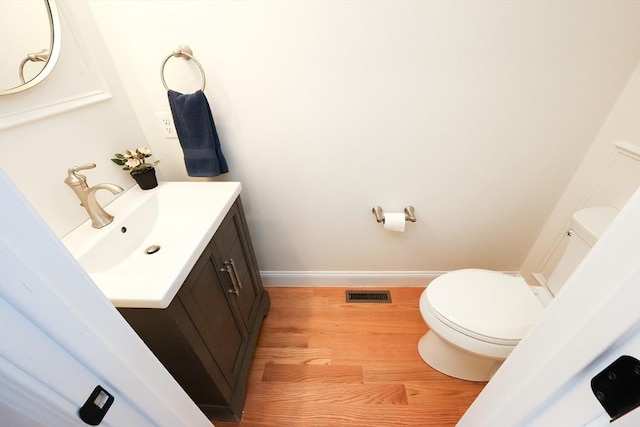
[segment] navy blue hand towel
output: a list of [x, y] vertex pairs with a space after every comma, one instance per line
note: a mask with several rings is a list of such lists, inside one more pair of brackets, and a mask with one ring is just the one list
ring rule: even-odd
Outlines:
[[179, 141], [183, 151], [185, 163], [188, 175], [194, 177], [211, 177], [220, 175], [228, 172], [228, 166], [224, 157], [209, 104], [202, 89], [192, 94], [183, 94], [169, 89], [168, 97]]

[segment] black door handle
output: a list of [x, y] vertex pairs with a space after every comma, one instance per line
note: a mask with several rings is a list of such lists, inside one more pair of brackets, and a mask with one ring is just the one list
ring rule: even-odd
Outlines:
[[640, 361], [629, 355], [623, 355], [591, 379], [591, 387], [594, 394], [611, 418], [611, 422], [640, 406]]
[[99, 425], [112, 404], [114, 400], [114, 397], [102, 387], [97, 385], [83, 406], [79, 410], [79, 417], [86, 423], [90, 425]]

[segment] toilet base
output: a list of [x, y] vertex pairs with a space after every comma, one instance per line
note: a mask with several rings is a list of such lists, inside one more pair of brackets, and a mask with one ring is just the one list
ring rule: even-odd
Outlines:
[[430, 329], [419, 341], [418, 348], [421, 357], [428, 365], [440, 372], [452, 377], [470, 381], [488, 381], [502, 364], [503, 360], [492, 359], [483, 357], [479, 355], [470, 353], [458, 347], [451, 344], [440, 337]]

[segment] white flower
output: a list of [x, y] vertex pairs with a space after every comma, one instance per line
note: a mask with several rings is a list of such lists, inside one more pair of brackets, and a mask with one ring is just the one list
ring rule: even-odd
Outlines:
[[140, 173], [149, 169], [152, 169], [161, 161], [159, 160], [147, 163], [146, 159], [152, 155], [151, 150], [146, 147], [139, 147], [134, 150], [125, 150], [124, 154], [118, 153], [114, 154], [114, 157], [110, 160], [127, 171], [131, 171], [131, 173]]
[[126, 166], [131, 167], [129, 168], [134, 168], [142, 163], [141, 162], [139, 159], [135, 158], [128, 158], [126, 161]]

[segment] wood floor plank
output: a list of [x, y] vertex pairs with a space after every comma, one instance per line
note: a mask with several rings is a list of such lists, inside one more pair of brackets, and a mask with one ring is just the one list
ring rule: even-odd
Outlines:
[[329, 365], [299, 365], [267, 363], [264, 368], [262, 381], [267, 382], [320, 383], [339, 383], [337, 384], [363, 383], [362, 366]]
[[[392, 405], [407, 405], [408, 401], [404, 385], [400, 384], [341, 384], [325, 383], [321, 384], [313, 383], [288, 383], [278, 384], [263, 382], [252, 389], [253, 399], [261, 405], [270, 405], [274, 407], [282, 403], [288, 403], [294, 401], [301, 405], [319, 406], [327, 404], [340, 404], [346, 407], [356, 404], [377, 405], [381, 404]], [[247, 405], [245, 412], [250, 410], [253, 406]]]
[[449, 405], [451, 400], [456, 400], [458, 405], [468, 407], [478, 395], [477, 387], [471, 386], [466, 387], [454, 388], [438, 385], [431, 384], [427, 385], [418, 385], [409, 383], [405, 383], [408, 400], [411, 405], [427, 407], [445, 407]]
[[267, 287], [271, 300], [276, 300], [279, 298], [283, 298], [289, 301], [299, 296], [314, 296], [316, 290], [312, 287]]
[[368, 366], [383, 366], [400, 363], [411, 366], [423, 367], [424, 363], [420, 357], [417, 349], [418, 335], [386, 334], [362, 333], [355, 338], [353, 334], [317, 334], [311, 331], [308, 344], [311, 348], [319, 346], [332, 348], [332, 361], [336, 364], [362, 364]]
[[274, 317], [268, 324], [268, 328], [286, 328], [295, 325], [299, 330], [304, 324], [304, 330], [309, 331], [356, 333], [368, 333], [372, 332], [394, 334], [424, 334], [428, 329], [421, 316], [416, 315], [417, 308], [388, 308], [382, 309], [369, 307], [358, 303], [359, 307], [354, 307], [356, 303], [345, 307], [329, 307], [316, 311], [300, 307], [292, 307], [276, 310], [272, 313]]
[[[254, 355], [254, 361], [267, 363], [268, 362], [290, 364], [329, 365], [332, 361], [332, 353], [331, 349], [325, 348], [282, 348], [258, 347]], [[265, 367], [263, 363], [262, 369]]]
[[281, 330], [273, 328], [269, 328], [269, 332], [267, 334], [266, 329], [263, 330], [259, 339], [258, 346], [262, 347], [283, 348], [293, 347], [296, 348], [308, 348], [308, 334], [299, 332], [290, 332], [285, 330]]
[[436, 384], [456, 389], [466, 387], [477, 388], [478, 384], [481, 385], [485, 384], [467, 381], [450, 377], [435, 370], [424, 363], [421, 367], [416, 369], [416, 367], [397, 364], [389, 364], [384, 366], [367, 366], [363, 367], [363, 376], [365, 382], [408, 382], [422, 384]]

